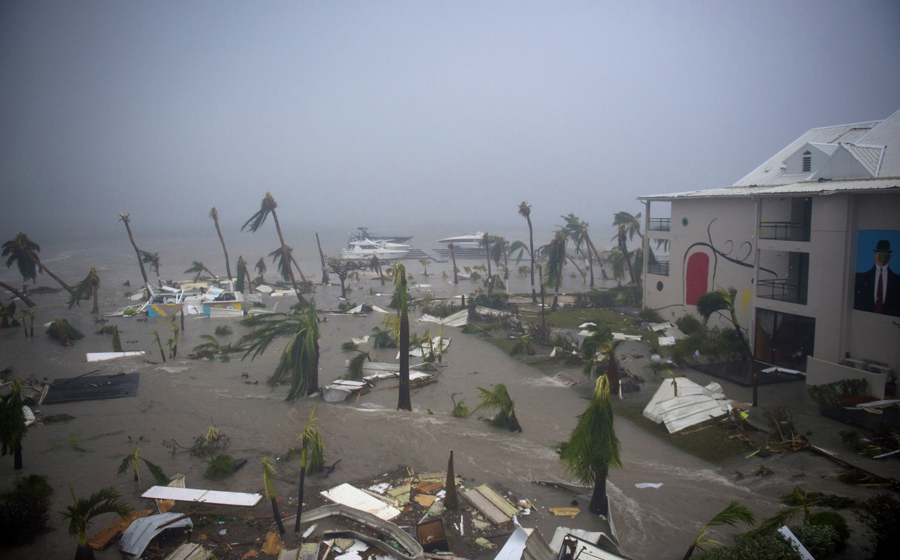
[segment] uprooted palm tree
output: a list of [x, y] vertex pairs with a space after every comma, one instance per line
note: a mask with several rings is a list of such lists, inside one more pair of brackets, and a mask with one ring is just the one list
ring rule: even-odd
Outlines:
[[80, 499], [75, 495], [74, 488], [70, 483], [70, 489], [74, 503], [66, 508], [61, 514], [64, 518], [69, 520], [69, 534], [78, 537], [78, 547], [74, 560], [93, 560], [95, 556], [92, 549], [88, 543], [87, 531], [93, 518], [108, 513], [115, 513], [124, 519], [132, 513], [132, 509], [121, 497], [118, 491], [111, 487], [105, 487], [92, 494], [86, 499]]
[[85, 295], [90, 294], [93, 300], [93, 306], [92, 313], [99, 313], [98, 291], [100, 284], [100, 279], [98, 271], [92, 266], [87, 276], [76, 285], [73, 292], [67, 302], [69, 310], [76, 305], [80, 305], [80, 301]]
[[688, 560], [692, 556], [696, 549], [705, 550], [711, 547], [725, 546], [720, 542], [707, 537], [710, 527], [728, 525], [735, 528], [738, 522], [744, 522], [751, 526], [755, 524], [755, 515], [745, 506], [741, 505], [738, 501], [735, 500], [730, 502], [728, 506], [716, 515], [705, 525], [689, 547], [682, 560]]
[[58, 340], [62, 346], [73, 346], [75, 340], [80, 340], [85, 336], [69, 323], [67, 319], [63, 318], [55, 318], [50, 324], [46, 331], [46, 335], [52, 339]]
[[[71, 294], [73, 290], [69, 285], [57, 276], [44, 265], [37, 256], [40, 251], [39, 245], [28, 238], [26, 234], [19, 232], [13, 240], [8, 241], [3, 244], [2, 256], [8, 256], [7, 267], [10, 267], [12, 262], [16, 262], [18, 267], [24, 278], [23, 266], [27, 269], [33, 281], [35, 278], [34, 271], [36, 266], [37, 271], [42, 272], [46, 272], [67, 291]], [[31, 264], [28, 265], [29, 260]]]
[[205, 272], [215, 279], [218, 279], [218, 276], [208, 269], [202, 262], [198, 261], [192, 261], [192, 266], [188, 269], [184, 271], [184, 274], [190, 274], [197, 273], [193, 281], [196, 282], [199, 280], [201, 274]]
[[145, 287], [148, 286], [149, 282], [142, 257], [142, 252], [137, 246], [130, 228], [130, 214], [124, 214], [120, 213], [120, 220], [125, 224], [129, 239], [136, 253]]
[[246, 348], [242, 360], [251, 355], [251, 360], [264, 353], [271, 343], [278, 339], [288, 340], [275, 371], [268, 380], [269, 385], [273, 387], [289, 378], [291, 387], [287, 396], [287, 401], [318, 392], [319, 339], [320, 335], [315, 305], [309, 305], [299, 312], [264, 314], [253, 315], [241, 321], [242, 325], [250, 331], [239, 340], [237, 347]]
[[367, 361], [371, 362], [371, 355], [367, 352], [359, 350], [356, 350], [357, 354], [348, 362], [348, 372], [347, 377], [352, 380], [357, 380], [362, 378], [364, 372], [363, 370], [365, 362]]
[[140, 456], [138, 445], [134, 444], [132, 453], [125, 455], [117, 470], [117, 477], [127, 473], [130, 466], [133, 471], [133, 479], [140, 488], [139, 463], [142, 461], [157, 483], [161, 485], [165, 485], [169, 483], [169, 477], [165, 475], [161, 467]]
[[218, 215], [217, 211], [215, 207], [210, 210], [209, 216], [214, 222], [216, 230], [222, 246], [225, 257], [226, 265], [226, 270], [229, 280], [232, 280], [233, 277], [231, 271], [229, 257], [222, 233], [221, 232], [218, 219]]
[[[276, 212], [277, 204], [275, 200], [269, 192], [267, 192], [261, 203], [260, 210], [248, 219], [241, 229], [249, 228], [249, 231], [256, 232], [263, 224], [269, 215], [272, 215], [281, 246], [282, 250], [282, 255], [290, 255], [284, 239]], [[293, 288], [300, 304], [305, 306], [307, 303], [301, 293], [290, 265], [288, 264], [287, 268]]]
[[493, 426], [506, 428], [512, 432], [521, 432], [522, 430], [515, 412], [515, 405], [505, 385], [500, 383], [489, 389], [478, 387], [482, 402], [476, 409], [472, 411], [472, 414], [481, 409], [485, 409], [490, 411], [497, 410], [496, 414], [487, 421]]
[[9, 393], [0, 398], [0, 451], [3, 455], [12, 454], [14, 459], [14, 470], [23, 469], [22, 442], [27, 430], [23, 413], [22, 382], [18, 379], [13, 379], [11, 383], [11, 389]]
[[606, 481], [609, 469], [621, 467], [620, 450], [620, 443], [615, 433], [613, 422], [613, 413], [610, 401], [610, 390], [609, 381], [606, 376], [600, 376], [597, 380], [593, 394], [587, 408], [578, 418], [578, 422], [569, 439], [560, 445], [560, 459], [566, 470], [586, 485], [593, 485], [593, 492], [589, 507], [591, 513], [608, 516], [608, 503], [606, 491]]
[[298, 504], [295, 523], [295, 533], [299, 533], [303, 507], [305, 478], [306, 474], [321, 471], [324, 467], [324, 446], [321, 434], [313, 424], [315, 411], [317, 407], [317, 401], [304, 428], [298, 438], [301, 442], [301, 468], [299, 486]]
[[726, 289], [719, 286], [715, 291], [704, 294], [697, 298], [697, 311], [707, 322], [713, 313], [722, 311], [727, 312], [743, 350], [742, 355], [745, 367], [752, 372], [753, 385], [752, 396], [752, 406], [758, 406], [758, 374], [752, 366], [752, 352], [737, 318], [735, 303], [737, 292], [735, 288]]
[[518, 213], [527, 220], [529, 231], [529, 252], [531, 263], [531, 281], [532, 303], [537, 304], [537, 295], [535, 285], [535, 276], [534, 272], [535, 268], [535, 257], [533, 239], [533, 229], [530, 217], [531, 210], [531, 206], [524, 201], [518, 206]]

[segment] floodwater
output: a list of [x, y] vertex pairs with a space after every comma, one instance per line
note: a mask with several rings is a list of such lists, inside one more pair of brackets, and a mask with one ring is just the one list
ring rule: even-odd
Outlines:
[[[271, 390], [264, 381], [274, 369], [282, 344], [275, 344], [257, 360], [221, 362], [193, 361], [181, 357], [162, 364], [151, 332], [156, 328], [167, 339], [170, 322], [114, 318], [126, 350], [145, 350], [147, 357], [86, 364], [85, 352], [111, 351], [110, 336], [99, 334], [88, 301], [68, 312], [65, 292], [35, 296], [38, 325], [64, 316], [87, 336], [68, 349], [48, 339], [37, 325], [35, 338], [24, 338], [21, 329], [0, 330], [0, 369], [12, 365], [14, 377], [52, 380], [89, 373], [139, 372], [140, 386], [138, 397], [40, 406], [42, 415], [69, 414], [75, 420], [30, 428], [24, 442], [24, 472], [14, 473], [10, 456], [0, 461], [0, 489], [9, 487], [15, 478], [30, 473], [46, 474], [55, 490], [50, 525], [55, 529], [30, 546], [3, 551], [7, 558], [58, 558], [71, 556], [76, 544], [58, 512], [70, 503], [69, 483], [80, 497], [112, 484], [136, 506], [142, 506], [130, 476], [115, 477], [122, 456], [132, 450], [129, 440], [138, 442], [142, 455], [161, 466], [167, 474], [185, 473], [188, 486], [240, 491], [262, 491], [261, 458], [282, 456], [291, 448], [313, 409], [314, 399], [285, 402], [286, 386]], [[549, 541], [557, 525], [593, 529], [597, 523], [587, 512], [587, 498], [578, 499], [583, 512], [574, 519], [553, 517], [546, 508], [570, 506], [571, 494], [531, 484], [535, 479], [575, 483], [563, 470], [552, 447], [569, 436], [587, 402], [582, 394], [513, 359], [478, 338], [445, 327], [443, 336], [453, 338], [437, 383], [412, 391], [413, 413], [396, 411], [397, 393], [388, 380], [357, 401], [319, 404], [314, 416], [324, 438], [327, 463], [342, 460], [328, 480], [315, 476], [307, 479], [308, 493], [345, 482], [366, 479], [403, 465], [417, 471], [445, 469], [449, 451], [454, 449], [456, 473], [472, 483], [490, 483], [534, 504], [537, 512], [520, 520], [525, 527], [538, 527]], [[787, 481], [766, 486], [752, 480], [734, 483], [728, 471], [667, 446], [619, 418], [615, 427], [622, 444], [623, 468], [610, 472], [609, 491], [622, 552], [635, 559], [680, 558], [704, 523], [735, 498], [765, 517], [776, 509], [774, 497], [792, 485]], [[96, 265], [102, 278], [100, 312], [109, 312], [128, 303], [124, 293], [141, 285], [136, 258], [123, 229], [119, 234], [49, 240], [31, 234], [42, 246], [41, 259], [58, 275], [74, 283]], [[168, 233], [146, 234], [135, 217], [131, 220], [138, 245], [161, 256], [163, 279], [187, 279], [184, 271], [197, 259], [221, 275], [225, 264], [213, 226], [190, 237]], [[249, 464], [227, 480], [211, 483], [202, 479], [206, 464], [184, 451], [172, 455], [161, 443], [173, 439], [187, 447], [213, 424], [230, 436], [229, 454]], [[491, 427], [477, 418], [453, 418], [451, 395], [473, 408], [478, 404], [478, 388], [504, 382], [515, 401], [523, 433], [514, 434]], [[378, 313], [368, 317], [329, 316], [322, 324], [320, 385], [345, 374], [342, 343], [380, 326]], [[258, 234], [225, 232], [233, 268], [241, 253], [251, 265], [279, 245], [272, 224], [266, 224]], [[427, 278], [419, 261], [406, 261], [407, 270], [437, 295], [448, 296], [475, 291], [475, 283], [452, 285], [446, 277], [451, 263], [429, 264]], [[178, 350], [183, 357], [218, 325], [231, 324], [235, 334], [218, 339], [223, 342], [234, 341], [244, 332], [235, 320], [187, 317]], [[321, 281], [314, 231], [288, 236], [308, 279]], [[386, 307], [391, 289], [372, 277], [350, 282], [350, 301]], [[285, 496], [296, 495], [298, 460], [283, 466], [275, 491]], [[317, 286], [315, 296], [318, 309], [335, 309], [339, 303], [340, 285]], [[413, 246], [435, 248], [438, 237], [465, 231], [423, 231], [412, 240]], [[330, 232], [322, 236], [326, 253], [338, 254], [347, 233]], [[529, 279], [513, 267], [511, 291], [529, 292]], [[295, 301], [290, 297], [264, 299], [268, 306], [283, 309]], [[2, 269], [0, 279], [19, 287], [14, 269]], [[375, 361], [394, 361], [396, 351], [373, 351]], [[421, 334], [434, 324], [417, 324], [418, 311], [412, 317], [412, 329]], [[664, 482], [661, 489], [637, 489], [639, 482]], [[98, 558], [119, 558], [116, 547], [98, 554]], [[571, 289], [584, 289], [581, 279], [566, 279]], [[143, 471], [142, 488], [152, 485], [149, 473]], [[52, 279], [40, 275], [39, 285], [54, 286]], [[99, 518], [91, 532], [105, 525], [109, 518]], [[275, 278], [270, 260], [267, 278]], [[481, 263], [462, 260], [460, 267]]]

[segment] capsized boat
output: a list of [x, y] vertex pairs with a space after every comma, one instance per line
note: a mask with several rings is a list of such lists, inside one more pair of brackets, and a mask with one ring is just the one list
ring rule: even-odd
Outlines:
[[484, 232], [477, 232], [474, 233], [448, 237], [438, 240], [438, 243], [445, 245], [452, 243], [455, 248], [470, 249], [474, 249], [481, 248], [481, 243], [483, 242]]

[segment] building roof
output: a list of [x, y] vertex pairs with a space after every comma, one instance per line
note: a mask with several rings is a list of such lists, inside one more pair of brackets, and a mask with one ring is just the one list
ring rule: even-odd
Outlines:
[[657, 195], [648, 195], [637, 197], [641, 200], [670, 200], [692, 198], [734, 197], [741, 198], [760, 196], [791, 196], [826, 195], [850, 192], [859, 193], [892, 192], [900, 193], [900, 176], [894, 177], [837, 180], [805, 181], [791, 183], [786, 185], [766, 186], [736, 186], [713, 189], [690, 191]]
[[[886, 189], [898, 189], [900, 174], [900, 110], [883, 120], [817, 128], [809, 130], [731, 186], [722, 188], [656, 195], [639, 196], [638, 200], [663, 200], [728, 196], [733, 197], [797, 194], [830, 194], [838, 192], [882, 191]], [[805, 173], [798, 173], [799, 163], [791, 175], [787, 173], [787, 159], [797, 162], [797, 153], [804, 148], [822, 154], [827, 162]], [[834, 176], [841, 173], [866, 175], [853, 177]]]

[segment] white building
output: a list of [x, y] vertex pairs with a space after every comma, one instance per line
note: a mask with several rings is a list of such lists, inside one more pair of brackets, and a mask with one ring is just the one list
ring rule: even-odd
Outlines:
[[[867, 378], [873, 395], [883, 397], [886, 383], [900, 368], [900, 275], [900, 223], [900, 110], [883, 121], [811, 129], [732, 186], [717, 189], [638, 197], [645, 204], [644, 305], [673, 319], [696, 311], [696, 297], [720, 287], [737, 289], [737, 314], [758, 361], [806, 372], [810, 385], [842, 378]], [[661, 241], [669, 241], [669, 256], [649, 263], [649, 252]], [[876, 258], [887, 261], [887, 266], [875, 266]], [[881, 284], [872, 278], [881, 271]]]

